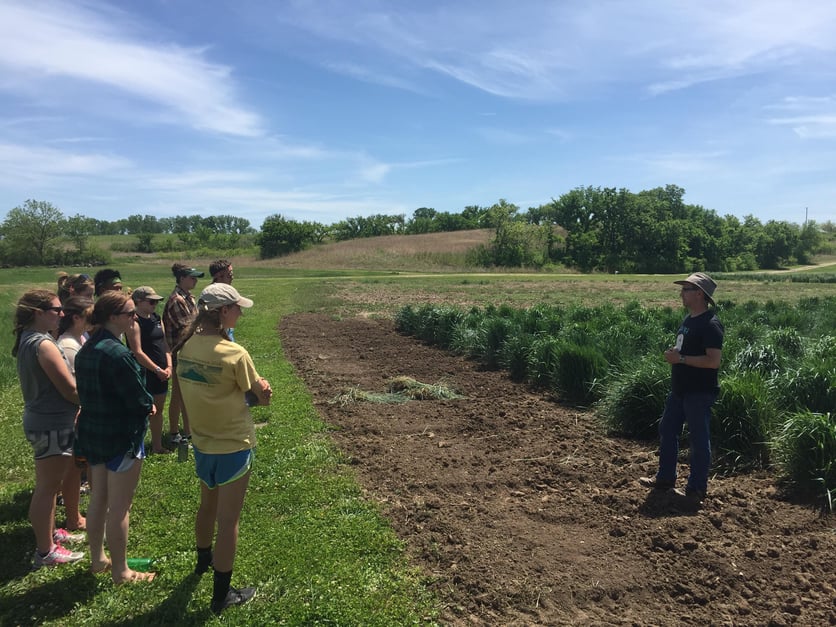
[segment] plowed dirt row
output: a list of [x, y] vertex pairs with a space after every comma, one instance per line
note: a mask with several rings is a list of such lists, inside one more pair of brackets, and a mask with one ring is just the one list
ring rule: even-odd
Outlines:
[[[507, 378], [503, 373], [480, 371], [477, 365], [398, 334], [389, 321], [358, 318], [336, 320], [316, 313], [286, 316], [279, 327], [285, 353], [307, 385], [324, 420], [335, 428], [333, 438], [352, 463], [369, 497], [380, 502], [415, 563], [424, 569], [445, 606], [443, 621], [450, 624], [523, 625], [766, 625], [836, 625], [836, 524], [809, 508], [778, 499], [771, 476], [716, 478], [709, 484], [710, 498], [697, 510], [668, 493], [649, 493], [637, 484], [636, 477], [655, 471], [655, 446], [606, 437], [591, 413], [568, 408]], [[330, 403], [347, 387], [383, 393], [388, 379], [402, 374], [426, 383], [445, 381], [466, 398], [450, 401], [412, 401], [404, 404]]]

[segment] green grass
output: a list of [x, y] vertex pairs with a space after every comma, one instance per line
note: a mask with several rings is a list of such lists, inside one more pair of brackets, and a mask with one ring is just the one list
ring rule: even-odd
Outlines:
[[[432, 623], [438, 610], [419, 573], [405, 561], [402, 544], [374, 505], [363, 498], [355, 479], [327, 437], [327, 429], [314, 410], [308, 393], [284, 358], [276, 326], [283, 313], [327, 307], [330, 298], [315, 277], [268, 278], [264, 272], [238, 270], [237, 289], [253, 296], [257, 305], [243, 315], [236, 329], [236, 339], [249, 350], [261, 374], [270, 380], [275, 393], [271, 407], [253, 409], [259, 423], [256, 461], [243, 513], [233, 583], [258, 586], [258, 596], [250, 605], [226, 611], [221, 622], [208, 612], [212, 576], [190, 577], [194, 559], [193, 519], [200, 489], [191, 463], [177, 463], [174, 455], [147, 459], [133, 506], [129, 555], [155, 557], [159, 567], [158, 579], [148, 585], [114, 588], [108, 578], [87, 575], [87, 559], [77, 565], [29, 572], [28, 564], [34, 544], [26, 513], [33, 483], [31, 452], [20, 427], [21, 399], [11, 356], [11, 315], [15, 299], [31, 286], [52, 288], [52, 270], [42, 270], [0, 271], [0, 289], [3, 365], [0, 383], [0, 457], [3, 461], [0, 506], [0, 624], [108, 625], [189, 624], [388, 625]], [[162, 293], [170, 282], [165, 267], [146, 266], [121, 269], [129, 285], [150, 284]]]
[[[284, 358], [277, 327], [281, 315], [297, 311], [320, 311], [339, 316], [366, 315], [391, 316], [405, 304], [428, 303], [466, 308], [502, 305], [521, 307], [545, 304], [580, 307], [624, 304], [637, 301], [643, 306], [675, 307], [671, 319], [679, 320], [677, 289], [671, 276], [654, 276], [500, 273], [400, 274], [387, 271], [295, 270], [258, 262], [236, 263], [236, 287], [257, 302], [240, 320], [235, 337], [250, 351], [260, 372], [269, 379], [276, 393], [271, 407], [253, 409], [260, 424], [256, 462], [242, 517], [239, 549], [232, 583], [258, 586], [259, 594], [253, 604], [228, 610], [220, 621], [208, 614], [212, 577], [204, 576], [199, 582], [188, 576], [193, 567], [193, 520], [199, 488], [190, 463], [178, 464], [173, 457], [149, 459], [145, 466], [133, 509], [129, 555], [156, 557], [160, 574], [153, 584], [115, 589], [106, 578], [87, 575], [85, 563], [53, 570], [27, 571], [34, 540], [26, 515], [33, 482], [32, 454], [20, 428], [21, 399], [13, 360], [10, 356], [12, 305], [25, 290], [36, 286], [54, 289], [57, 269], [37, 268], [0, 269], [0, 405], [0, 624], [66, 625], [229, 624], [254, 625], [393, 625], [434, 623], [439, 611], [438, 602], [428, 593], [426, 579], [407, 562], [402, 545], [374, 504], [364, 499], [350, 469], [332, 445], [304, 387]], [[782, 303], [836, 293], [835, 284], [788, 283], [777, 288], [758, 280], [721, 281], [718, 298], [738, 301], [779, 299]], [[148, 283], [164, 295], [174, 286], [167, 258], [135, 262], [119, 258], [115, 263], [129, 287]], [[527, 359], [545, 359], [532, 345]], [[653, 338], [625, 338], [626, 342], [653, 343]], [[547, 326], [549, 321], [537, 319], [530, 324]], [[821, 353], [829, 354], [831, 346], [822, 344]], [[205, 260], [193, 260], [194, 265], [205, 268]], [[70, 272], [95, 270], [64, 268]]]

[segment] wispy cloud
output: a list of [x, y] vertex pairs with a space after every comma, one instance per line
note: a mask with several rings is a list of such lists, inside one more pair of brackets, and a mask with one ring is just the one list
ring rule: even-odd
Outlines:
[[100, 7], [98, 11], [93, 4], [71, 4], [60, 2], [21, 2], [7, 0], [0, 4], [0, 66], [4, 73], [4, 84], [13, 83], [22, 93], [21, 84], [42, 82], [54, 84], [57, 77], [93, 85], [104, 86], [157, 105], [174, 114], [176, 120], [201, 130], [240, 136], [258, 136], [262, 131], [260, 117], [238, 102], [230, 68], [206, 60], [206, 50], [143, 40], [129, 31], [131, 19], [112, 8]]
[[836, 137], [836, 96], [827, 96], [825, 97], [787, 97], [780, 103], [767, 108], [787, 113], [786, 115], [773, 117], [768, 119], [769, 124], [791, 126], [794, 132], [803, 139], [824, 139]]
[[0, 176], [8, 181], [36, 181], [45, 177], [66, 176], [102, 176], [125, 170], [132, 165], [130, 161], [122, 157], [103, 154], [73, 152], [47, 148], [37, 148], [0, 142]]
[[670, 175], [679, 174], [705, 172], [723, 169], [724, 160], [729, 155], [722, 151], [711, 151], [709, 152], [673, 152], [653, 154], [643, 154], [633, 155], [622, 157], [626, 161], [644, 163], [649, 170], [661, 171]]
[[495, 95], [518, 99], [561, 100], [576, 98], [610, 83], [643, 86], [652, 96], [710, 81], [768, 71], [784, 66], [798, 67], [810, 53], [836, 49], [836, 5], [815, 0], [711, 0], [699, 3], [669, 3], [650, 0], [555, 3], [547, 0], [536, 0], [511, 6], [500, 0], [464, 0], [454, 3], [425, 2], [394, 13], [389, 4], [374, 0], [358, 0], [349, 4], [334, 2], [292, 2], [283, 12], [282, 23], [341, 44], [363, 61], [330, 65], [368, 81], [379, 75], [381, 82], [398, 75], [397, 68], [429, 70]]

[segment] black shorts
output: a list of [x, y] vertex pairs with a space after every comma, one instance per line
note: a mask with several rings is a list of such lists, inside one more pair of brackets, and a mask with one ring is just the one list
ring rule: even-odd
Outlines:
[[168, 380], [160, 380], [156, 374], [150, 371], [146, 370], [145, 376], [146, 382], [146, 388], [153, 397], [161, 394], [166, 394], [168, 390]]

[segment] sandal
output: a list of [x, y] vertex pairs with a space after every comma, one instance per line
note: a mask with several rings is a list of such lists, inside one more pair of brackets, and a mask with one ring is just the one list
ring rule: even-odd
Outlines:
[[130, 583], [150, 582], [153, 581], [157, 573], [155, 572], [145, 572], [131, 571], [127, 578], [117, 581], [114, 580], [114, 585], [118, 586]]

